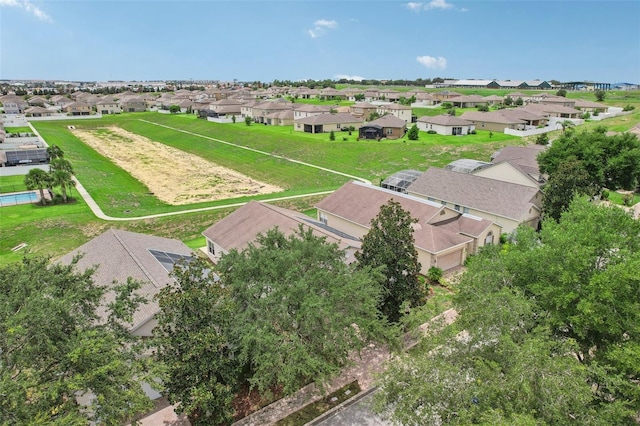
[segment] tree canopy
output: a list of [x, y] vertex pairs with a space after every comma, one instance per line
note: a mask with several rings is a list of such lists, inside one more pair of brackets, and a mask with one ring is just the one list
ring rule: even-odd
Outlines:
[[[100, 424], [119, 425], [124, 420], [149, 408], [152, 402], [144, 394], [140, 382], [145, 376], [144, 364], [140, 357], [143, 348], [133, 338], [126, 327], [141, 300], [131, 294], [140, 284], [131, 281], [117, 285], [111, 302], [108, 306], [100, 308], [106, 289], [95, 285], [92, 279], [93, 269], [80, 273], [71, 265], [50, 264], [46, 258], [30, 256], [0, 269], [0, 424], [88, 424], [91, 420]], [[89, 400], [79, 403], [76, 397], [91, 396]], [[98, 317], [98, 308], [106, 310], [105, 315]]]
[[418, 221], [411, 217], [410, 213], [402, 209], [401, 205], [391, 199], [387, 204], [382, 206], [378, 215], [372, 220], [369, 232], [363, 237], [361, 251], [355, 254], [360, 266], [366, 268], [375, 268], [384, 267], [385, 280], [383, 298], [380, 302], [380, 311], [392, 322], [397, 322], [401, 317], [403, 304], [407, 302], [413, 305], [419, 304], [424, 295], [424, 289], [418, 278], [421, 266], [418, 260], [418, 256], [413, 235], [413, 224]]
[[172, 401], [183, 401], [180, 407], [198, 424], [210, 424], [212, 420], [228, 419], [232, 411], [229, 405], [234, 394], [245, 385], [264, 393], [279, 389], [288, 394], [311, 382], [322, 384], [352, 362], [350, 355], [372, 342], [395, 342], [395, 330], [382, 320], [377, 307], [382, 292], [380, 272], [369, 268], [358, 269], [345, 263], [344, 253], [336, 246], [302, 228], [288, 237], [276, 229], [270, 230], [242, 251], [232, 250], [221, 258], [215, 268], [220, 280], [215, 282], [204, 267], [190, 264], [187, 270], [176, 274], [177, 283], [168, 287], [160, 295], [161, 313], [157, 330], [158, 346], [158, 359], [163, 361], [166, 370], [165, 383]]
[[583, 195], [592, 196], [596, 195], [598, 191], [584, 167], [581, 161], [577, 160], [569, 159], [560, 164], [556, 172], [552, 174], [544, 187], [543, 210], [545, 215], [559, 221], [561, 215], [569, 206], [574, 197]]
[[558, 222], [545, 220], [540, 236], [528, 227], [518, 228], [514, 241], [502, 247], [489, 247], [473, 258], [461, 280], [454, 302], [460, 316], [457, 322], [439, 335], [425, 339], [420, 350], [393, 362], [383, 378], [378, 404], [405, 424], [424, 424], [426, 419], [449, 424], [633, 424], [632, 418], [640, 410], [638, 381], [640, 374], [640, 281], [636, 271], [640, 270], [640, 224], [617, 207], [599, 207], [577, 197]]
[[621, 188], [628, 189], [635, 189], [640, 179], [640, 140], [635, 135], [628, 133], [607, 136], [605, 127], [599, 127], [591, 131], [565, 133], [553, 143], [549, 149], [539, 154], [538, 159], [541, 171], [553, 176], [563, 162], [571, 159], [581, 161], [590, 178], [593, 185], [599, 189], [605, 187], [613, 190]]

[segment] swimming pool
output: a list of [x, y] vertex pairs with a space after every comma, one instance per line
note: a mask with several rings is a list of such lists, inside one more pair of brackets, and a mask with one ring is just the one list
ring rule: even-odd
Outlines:
[[0, 195], [0, 207], [17, 205], [19, 204], [32, 203], [38, 201], [38, 196], [36, 191], [28, 191], [30, 192], [25, 192], [6, 194]]

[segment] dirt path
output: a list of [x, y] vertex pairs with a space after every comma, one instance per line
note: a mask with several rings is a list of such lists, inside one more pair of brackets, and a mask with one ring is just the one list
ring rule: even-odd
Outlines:
[[247, 195], [267, 194], [284, 190], [276, 186], [254, 180], [235, 171], [217, 165], [202, 158], [148, 139], [117, 127], [109, 127], [95, 130], [73, 130], [74, 135], [119, 166], [148, 187], [150, 192], [167, 204], [178, 205], [232, 198]]

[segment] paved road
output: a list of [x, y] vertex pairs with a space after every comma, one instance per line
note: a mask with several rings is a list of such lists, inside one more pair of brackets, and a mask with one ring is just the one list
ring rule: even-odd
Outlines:
[[[113, 217], [105, 214], [100, 207], [78, 180], [74, 177], [76, 188], [96, 217], [108, 221], [132, 221], [191, 213], [207, 211], [235, 207], [240, 207], [247, 202], [233, 203], [218, 206], [208, 207], [165, 213], [133, 217]], [[141, 119], [139, 120], [150, 124], [210, 140], [250, 151], [275, 158], [281, 159], [298, 164], [335, 174], [343, 176], [369, 184], [372, 184], [369, 180], [359, 177], [300, 161], [258, 150], [207, 136]], [[278, 197], [262, 200], [264, 202], [270, 202], [301, 198], [318, 195], [327, 195], [334, 191], [323, 191], [291, 196]]]

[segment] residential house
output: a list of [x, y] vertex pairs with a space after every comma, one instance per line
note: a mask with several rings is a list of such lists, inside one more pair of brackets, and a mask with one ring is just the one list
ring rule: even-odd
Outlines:
[[546, 181], [546, 176], [540, 172], [539, 166], [537, 158], [540, 153], [547, 149], [546, 146], [532, 144], [525, 146], [507, 146], [496, 152], [492, 155], [491, 160], [494, 164], [505, 162], [509, 163], [533, 180], [542, 184]]
[[[62, 257], [58, 262], [69, 265], [75, 257], [81, 255], [76, 267], [81, 272], [93, 267], [97, 267], [92, 279], [96, 285], [112, 289], [115, 282], [124, 283], [130, 278], [140, 281], [142, 285], [135, 293], [147, 299], [134, 313], [129, 330], [133, 336], [147, 337], [152, 335], [152, 330], [157, 324], [155, 317], [159, 310], [158, 302], [153, 298], [174, 279], [169, 276], [176, 263], [189, 260], [193, 255], [192, 250], [177, 240], [114, 229], [110, 229], [92, 240]], [[108, 303], [113, 302], [115, 295], [110, 289], [105, 295], [102, 310], [97, 313], [104, 319]]]
[[24, 112], [27, 117], [49, 117], [53, 115], [55, 111], [52, 111], [46, 108], [39, 106], [34, 106], [26, 109]]
[[405, 121], [405, 123], [412, 123], [412, 111], [411, 107], [403, 105], [395, 104], [385, 104], [377, 106], [377, 111], [380, 116], [383, 116], [387, 114], [390, 114]]
[[583, 113], [579, 110], [559, 104], [529, 103], [523, 108], [528, 111], [536, 114], [543, 115], [546, 117], [564, 118], [571, 119], [576, 119], [580, 118]]
[[342, 99], [344, 97], [344, 93], [340, 91], [335, 89], [335, 88], [328, 87], [326, 88], [320, 89], [319, 93], [320, 97], [321, 97], [328, 100], [338, 99]]
[[143, 112], [147, 110], [147, 102], [143, 99], [139, 97], [135, 96], [131, 97], [121, 98], [120, 103], [123, 112]]
[[363, 123], [362, 119], [355, 117], [348, 113], [326, 113], [302, 118], [294, 120], [294, 130], [310, 133], [327, 133], [333, 131], [339, 131], [343, 129], [348, 129], [352, 127], [357, 130], [361, 127]]
[[361, 246], [360, 239], [331, 228], [325, 224], [306, 215], [276, 206], [256, 201], [251, 201], [205, 230], [202, 234], [207, 240], [206, 254], [213, 262], [217, 262], [223, 254], [227, 254], [231, 250], [243, 250], [256, 240], [257, 236], [277, 227], [279, 231], [288, 236], [298, 232], [299, 228], [312, 231], [315, 236], [326, 238], [327, 243], [336, 243], [344, 252], [348, 263], [355, 261], [354, 254]]
[[378, 96], [380, 100], [382, 100], [392, 102], [398, 102], [402, 94], [398, 91], [393, 89], [380, 89], [378, 93]]
[[116, 100], [112, 98], [103, 98], [96, 103], [96, 111], [102, 115], [113, 114], [120, 114], [122, 111], [120, 106]]
[[527, 127], [525, 121], [502, 113], [503, 109], [499, 111], [482, 112], [478, 111], [467, 111], [462, 114], [460, 118], [473, 123], [475, 126], [476, 130], [483, 130], [499, 132], [504, 132], [505, 128], [523, 130]]
[[31, 106], [37, 106], [44, 107], [49, 104], [48, 103], [47, 99], [39, 96], [33, 96], [27, 100], [28, 105]]
[[9, 94], [4, 96], [0, 97], [0, 101], [3, 106], [5, 114], [23, 114], [25, 110], [30, 106], [25, 100], [18, 96]]
[[379, 89], [378, 89], [374, 87], [370, 88], [367, 88], [364, 93], [365, 99], [364, 97], [364, 102], [371, 102], [376, 101], [380, 99]]
[[486, 103], [488, 105], [498, 105], [503, 103], [504, 101], [504, 97], [496, 95], [490, 95], [482, 98]]
[[586, 100], [575, 100], [574, 108], [584, 112], [588, 112], [594, 114], [607, 113], [609, 106], [605, 105], [595, 102]]
[[349, 112], [354, 116], [363, 120], [364, 121], [368, 121], [372, 113], [377, 113], [378, 106], [367, 102], [359, 102], [354, 104], [349, 107], [350, 111]]
[[50, 103], [55, 106], [59, 108], [62, 111], [66, 105], [75, 102], [69, 98], [66, 97], [61, 95], [55, 95], [50, 98]]
[[290, 109], [285, 109], [287, 110], [278, 111], [268, 114], [264, 117], [265, 121], [265, 124], [269, 125], [282, 126], [292, 126], [294, 123], [294, 111]]
[[441, 135], [466, 135], [475, 131], [475, 125], [473, 122], [454, 116], [447, 114], [421, 117], [416, 122], [418, 129], [426, 132], [433, 131]]
[[528, 109], [524, 107], [517, 108], [508, 108], [497, 111], [498, 112], [503, 115], [503, 116], [521, 120], [524, 122], [524, 128], [532, 128], [543, 127], [547, 125], [547, 117], [546, 113], [535, 112], [531, 109]]
[[478, 95], [462, 95], [460, 96], [454, 97], [447, 99], [446, 103], [447, 102], [451, 103], [453, 107], [458, 108], [472, 108], [476, 107], [480, 105], [487, 105], [487, 101], [482, 97]]
[[457, 92], [445, 90], [446, 91], [441, 91], [432, 93], [433, 98], [435, 99], [436, 103], [440, 103], [445, 102], [452, 98], [460, 96], [462, 96], [462, 94]]
[[429, 93], [424, 92], [420, 92], [414, 95], [416, 100], [410, 105], [413, 107], [428, 107], [436, 104], [437, 102], [433, 96]]
[[454, 209], [487, 219], [501, 226], [504, 233], [512, 233], [521, 223], [537, 228], [540, 220], [542, 205], [542, 194], [539, 188], [480, 176], [431, 167], [406, 188], [407, 193], [419, 197], [441, 204], [454, 207]]
[[63, 111], [69, 115], [76, 116], [81, 116], [90, 115], [92, 110], [91, 106], [83, 102], [73, 102], [68, 104], [63, 107]]
[[293, 114], [294, 119], [297, 119], [311, 116], [325, 113], [329, 113], [331, 111], [331, 107], [327, 106], [320, 105], [306, 104], [293, 104]]
[[293, 109], [293, 103], [292, 103], [281, 98], [278, 98], [281, 100], [265, 101], [254, 105], [251, 109], [251, 115], [254, 122], [264, 124], [268, 124], [268, 120], [266, 116], [275, 112], [279, 112]]
[[501, 228], [488, 220], [464, 214], [436, 203], [372, 185], [356, 182], [349, 182], [322, 200], [316, 205], [319, 221], [330, 227], [360, 239], [367, 234], [371, 226], [371, 222], [379, 213], [382, 206], [394, 200], [418, 222], [413, 225], [415, 245], [421, 265], [421, 273], [425, 274], [433, 266], [438, 267], [445, 271], [462, 265], [468, 253], [474, 253], [480, 247], [488, 243], [497, 242]]
[[531, 100], [540, 104], [553, 105], [557, 105], [566, 107], [570, 108], [574, 108], [575, 104], [576, 104], [576, 100], [569, 98], [554, 95], [546, 93], [538, 94]]
[[406, 122], [403, 120], [392, 115], [387, 114], [377, 119], [364, 124], [359, 130], [359, 137], [366, 139], [397, 139], [403, 137], [406, 131]]

